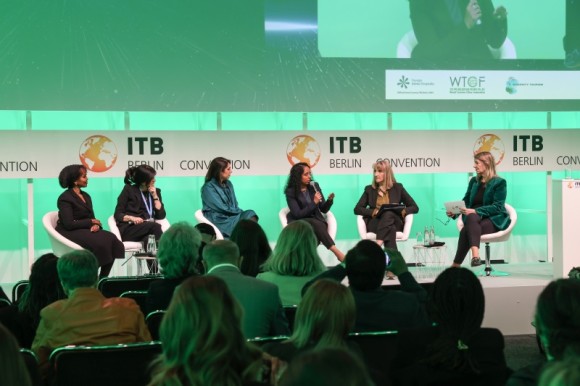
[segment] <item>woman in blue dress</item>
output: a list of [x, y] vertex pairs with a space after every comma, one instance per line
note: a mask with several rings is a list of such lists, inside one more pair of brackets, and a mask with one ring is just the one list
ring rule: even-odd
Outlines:
[[211, 161], [205, 179], [205, 183], [201, 189], [201, 194], [203, 207], [202, 210], [204, 216], [218, 228], [225, 238], [229, 238], [237, 222], [243, 219], [250, 219], [257, 221], [259, 216], [252, 210], [243, 210], [239, 208], [233, 185], [229, 180], [232, 173], [232, 168], [231, 161], [222, 157], [217, 157]]

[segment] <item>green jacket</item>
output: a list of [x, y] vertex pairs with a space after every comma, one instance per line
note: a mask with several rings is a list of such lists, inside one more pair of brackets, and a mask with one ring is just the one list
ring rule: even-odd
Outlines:
[[[475, 209], [476, 213], [482, 218], [489, 218], [498, 230], [505, 230], [509, 225], [511, 221], [505, 207], [505, 201], [507, 193], [507, 182], [502, 178], [496, 176], [487, 182], [484, 192], [483, 199], [483, 203], [481, 207]], [[465, 195], [463, 199], [467, 208], [471, 208], [474, 199], [481, 184], [476, 177], [472, 177], [470, 181]], [[463, 219], [465, 223], [465, 215]]]

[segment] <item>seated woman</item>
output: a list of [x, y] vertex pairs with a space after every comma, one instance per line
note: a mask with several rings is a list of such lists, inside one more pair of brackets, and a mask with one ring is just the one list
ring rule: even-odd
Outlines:
[[[397, 183], [392, 169], [388, 160], [379, 160], [373, 166], [374, 175], [371, 185], [366, 186], [362, 195], [354, 209], [355, 215], [362, 215], [368, 231], [376, 234], [377, 244], [386, 248], [397, 249], [396, 238], [397, 231], [402, 231], [404, 226], [404, 219], [406, 215], [418, 213], [419, 208], [411, 196], [405, 189], [401, 183]], [[381, 206], [385, 204], [401, 204], [405, 209], [390, 210], [380, 211]]]
[[[459, 267], [470, 250], [472, 254], [471, 266], [478, 266], [482, 264], [480, 258], [479, 251], [481, 235], [493, 233], [507, 228], [511, 221], [505, 206], [505, 201], [507, 193], [507, 184], [505, 180], [497, 175], [494, 157], [490, 152], [480, 152], [474, 156], [474, 168], [477, 176], [471, 178], [463, 200], [467, 208], [461, 209], [464, 226], [460, 232], [458, 244], [452, 267]], [[449, 217], [456, 218], [457, 216], [447, 211]]]
[[201, 243], [201, 236], [198, 230], [187, 222], [178, 222], [170, 227], [161, 237], [157, 254], [157, 258], [164, 278], [159, 280], [154, 281], [150, 284], [146, 299], [147, 309], [149, 313], [156, 310], [164, 310], [168, 307], [176, 287], [189, 277], [199, 274], [196, 269]]
[[237, 222], [243, 219], [250, 219], [257, 221], [258, 217], [253, 210], [243, 210], [239, 208], [233, 185], [230, 181], [232, 170], [231, 162], [227, 159], [222, 157], [217, 157], [211, 161], [205, 178], [205, 182], [201, 189], [201, 195], [203, 206], [202, 211], [204, 216], [218, 228], [225, 238], [229, 238]]
[[28, 284], [18, 304], [0, 308], [0, 323], [10, 330], [17, 340], [21, 348], [30, 348], [36, 332], [40, 319], [40, 311], [48, 305], [58, 300], [66, 298], [57, 273], [57, 265], [58, 257], [51, 253], [40, 256], [32, 265]]
[[147, 240], [149, 235], [155, 235], [155, 239], [159, 240], [163, 232], [160, 224], [156, 223], [155, 220], [165, 218], [166, 214], [161, 195], [161, 190], [155, 187], [156, 178], [155, 180], [156, 173], [155, 169], [148, 165], [138, 165], [140, 166], [131, 167], [126, 170], [124, 181], [125, 185], [117, 200], [114, 216], [123, 241], [130, 241], [143, 242], [143, 245], [147, 245]]
[[336, 247], [335, 242], [329, 234], [327, 228], [327, 223], [323, 214], [328, 212], [333, 204], [334, 193], [330, 193], [326, 201], [318, 184], [313, 181], [311, 169], [307, 163], [301, 162], [292, 166], [285, 189], [286, 200], [290, 211], [287, 216], [288, 223], [298, 220], [303, 220], [309, 222], [313, 229], [319, 242], [332, 252], [340, 261], [344, 260], [344, 253]]
[[289, 362], [299, 354], [308, 350], [316, 350], [326, 348], [342, 348], [352, 350], [358, 355], [362, 355], [359, 348], [350, 344], [347, 340], [347, 336], [354, 326], [356, 316], [354, 299], [350, 290], [337, 281], [326, 279], [321, 279], [308, 288], [297, 310], [293, 333], [287, 341], [270, 343], [263, 345], [263, 350], [273, 356]]
[[149, 386], [170, 385], [268, 385], [270, 380], [263, 377], [263, 356], [261, 351], [247, 342], [242, 332], [241, 323], [242, 309], [222, 279], [214, 276], [196, 276], [186, 280], [177, 288], [170, 305], [160, 327], [160, 339], [163, 344], [163, 353], [153, 364], [153, 376]]
[[96, 256], [100, 267], [99, 277], [105, 277], [109, 275], [115, 259], [123, 259], [125, 250], [123, 244], [114, 234], [102, 229], [101, 221], [95, 218], [91, 197], [81, 189], [88, 185], [87, 170], [82, 164], [65, 166], [59, 174], [59, 183], [61, 187], [67, 189], [59, 197], [57, 203], [59, 210], [59, 219], [55, 230], [63, 236], [90, 251]]
[[310, 224], [302, 220], [298, 220], [287, 225], [281, 232], [272, 255], [265, 263], [263, 273], [258, 274], [257, 278], [276, 284], [280, 291], [281, 300], [283, 305], [298, 305], [302, 299], [301, 291], [305, 284], [321, 273], [325, 271], [325, 267], [316, 251], [317, 240]]
[[255, 277], [262, 271], [262, 266], [272, 253], [272, 250], [264, 231], [257, 222], [250, 220], [240, 220], [235, 226], [231, 235], [230, 240], [237, 244], [242, 258], [240, 269], [243, 275]]
[[395, 369], [393, 385], [491, 385], [503, 386], [510, 372], [505, 360], [503, 336], [499, 330], [491, 328], [482, 328], [485, 304], [484, 293], [480, 282], [473, 272], [464, 268], [448, 268], [437, 277], [432, 288], [430, 303], [428, 305], [432, 319], [437, 326], [399, 332], [398, 354], [391, 368]]

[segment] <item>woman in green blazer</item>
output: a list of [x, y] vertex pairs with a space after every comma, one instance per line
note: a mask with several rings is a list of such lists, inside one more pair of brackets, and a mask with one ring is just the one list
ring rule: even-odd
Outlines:
[[[507, 228], [511, 222], [505, 207], [505, 201], [507, 193], [507, 185], [505, 180], [496, 174], [495, 161], [492, 154], [488, 152], [480, 152], [474, 156], [474, 168], [477, 175], [470, 180], [464, 199], [466, 208], [461, 210], [464, 226], [460, 232], [457, 250], [452, 266], [459, 267], [471, 249], [472, 255], [471, 266], [481, 266], [479, 251], [481, 235], [493, 233]], [[447, 212], [448, 217], [455, 217], [451, 212]]]

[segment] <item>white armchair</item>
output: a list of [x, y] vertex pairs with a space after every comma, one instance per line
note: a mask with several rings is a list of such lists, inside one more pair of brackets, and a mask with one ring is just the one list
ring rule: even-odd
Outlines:
[[42, 222], [45, 229], [49, 238], [54, 255], [59, 257], [66, 253], [71, 252], [77, 250], [83, 250], [84, 248], [63, 236], [55, 230], [58, 220], [58, 211], [53, 211], [46, 213], [43, 217]]
[[[402, 242], [407, 241], [410, 235], [413, 221], [413, 214], [407, 214], [404, 219], [404, 227], [402, 232], [396, 232], [396, 242]], [[362, 215], [357, 215], [357, 226], [360, 238], [365, 239], [376, 241], [376, 234], [372, 232], [368, 232]]]

